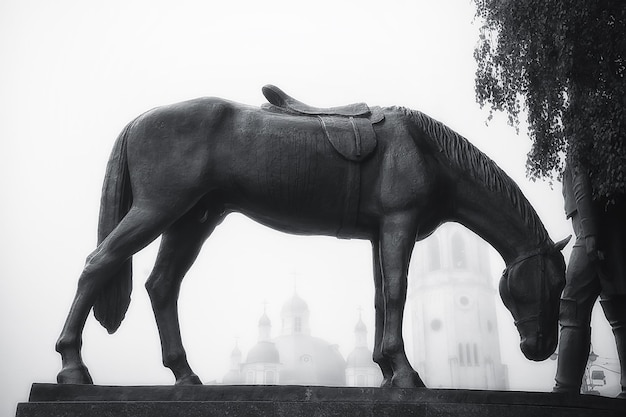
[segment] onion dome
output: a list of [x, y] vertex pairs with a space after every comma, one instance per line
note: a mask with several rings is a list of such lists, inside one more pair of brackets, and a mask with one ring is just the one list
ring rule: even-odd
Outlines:
[[271, 322], [269, 318], [265, 312], [264, 312], [260, 319], [259, 320], [258, 325], [261, 326], [271, 326]]
[[230, 369], [224, 377], [222, 382], [225, 384], [238, 384], [242, 382], [240, 368], [241, 370], [241, 362], [242, 354], [240, 350], [236, 344], [231, 353], [230, 362]]
[[281, 310], [281, 316], [301, 316], [309, 313], [309, 309], [307, 303], [300, 297], [295, 293], [290, 299], [285, 302]]
[[355, 340], [355, 349], [347, 356], [347, 367], [350, 368], [376, 366], [372, 358], [372, 352], [367, 347], [367, 329], [360, 315], [358, 321], [354, 328]]
[[265, 311], [259, 320], [258, 325], [258, 342], [266, 342], [270, 341], [271, 337], [271, 322], [269, 318]]
[[367, 330], [366, 326], [362, 320], [360, 316], [359, 319], [356, 325], [355, 326], [355, 330], [354, 328], [355, 333], [360, 332], [367, 332]]
[[290, 299], [286, 301], [281, 310], [282, 328], [282, 335], [297, 334], [310, 334], [309, 317], [309, 309], [307, 303], [295, 293]]

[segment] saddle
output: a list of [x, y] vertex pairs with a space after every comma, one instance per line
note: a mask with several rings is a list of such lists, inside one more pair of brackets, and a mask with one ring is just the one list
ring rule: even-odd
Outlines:
[[377, 141], [373, 125], [384, 121], [384, 114], [380, 107], [371, 108], [365, 103], [356, 103], [337, 107], [321, 108], [308, 105], [293, 98], [277, 87], [269, 84], [262, 88], [262, 92], [270, 104], [264, 104], [262, 108], [269, 111], [304, 116], [317, 117], [327, 138], [337, 152], [347, 159], [354, 162], [360, 162], [369, 156], [376, 147]]

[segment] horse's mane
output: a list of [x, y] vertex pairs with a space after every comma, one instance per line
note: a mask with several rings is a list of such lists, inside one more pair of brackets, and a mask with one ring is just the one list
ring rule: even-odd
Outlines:
[[394, 107], [394, 109], [400, 111], [412, 121], [425, 135], [440, 152], [444, 154], [454, 167], [469, 175], [477, 181], [481, 182], [492, 192], [504, 195], [521, 217], [526, 225], [537, 232], [542, 241], [549, 241], [549, 235], [535, 211], [517, 185], [496, 163], [483, 153], [466, 139], [442, 123], [418, 111], [402, 107]]

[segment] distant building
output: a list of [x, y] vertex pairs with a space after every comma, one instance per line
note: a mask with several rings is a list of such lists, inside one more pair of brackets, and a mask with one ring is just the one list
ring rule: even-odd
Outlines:
[[240, 384], [242, 383], [241, 370], [242, 357], [242, 353], [238, 346], [235, 346], [231, 353], [230, 362], [230, 366], [229, 370], [222, 380], [222, 383], [227, 385]]
[[492, 283], [487, 246], [484, 241], [460, 225], [449, 223], [440, 227], [436, 233], [417, 245], [414, 251], [409, 274], [409, 291], [407, 303], [411, 315], [414, 351], [414, 364], [428, 387], [491, 389], [508, 389], [508, 374], [506, 365], [502, 364], [495, 305], [496, 293]]
[[[487, 246], [484, 241], [458, 224], [446, 224], [426, 240], [417, 244], [413, 254], [409, 276], [409, 290], [406, 315], [408, 322], [406, 337], [413, 339], [412, 363], [428, 387], [508, 390], [508, 371], [501, 359], [496, 310], [496, 291], [493, 286]], [[382, 379], [380, 369], [372, 360], [372, 353], [367, 346], [367, 329], [360, 317], [354, 329], [355, 339], [354, 348], [345, 361], [336, 346], [311, 335], [308, 304], [295, 293], [283, 306], [281, 312], [281, 335], [271, 339], [272, 326], [269, 318], [264, 312], [259, 321], [258, 343], [249, 350], [245, 362], [238, 346], [232, 350], [230, 371], [223, 378], [223, 384], [257, 384], [353, 386], [379, 386]]]
[[266, 384], [295, 385], [356, 386], [379, 385], [382, 378], [377, 366], [372, 360], [372, 353], [367, 349], [366, 342], [367, 332], [364, 324], [360, 319], [355, 328], [355, 338], [356, 344], [346, 363], [337, 346], [329, 343], [322, 339], [311, 335], [308, 304], [295, 293], [281, 308], [281, 335], [271, 339], [271, 321], [264, 312], [259, 321], [258, 342], [248, 353], [245, 361], [242, 361], [242, 354], [237, 345], [231, 354], [230, 369], [223, 379], [223, 384]]
[[371, 386], [376, 387], [380, 386], [382, 379], [382, 374], [379, 367], [372, 359], [372, 351], [367, 348], [367, 329], [360, 316], [355, 328], [355, 346], [353, 350], [347, 357], [346, 380], [348, 386], [365, 387]]
[[276, 384], [280, 383], [280, 357], [278, 349], [275, 343], [271, 341], [271, 322], [265, 312], [260, 319], [258, 324], [259, 328], [258, 333], [258, 342], [248, 353], [245, 363], [242, 364], [241, 371], [245, 383], [250, 384]]

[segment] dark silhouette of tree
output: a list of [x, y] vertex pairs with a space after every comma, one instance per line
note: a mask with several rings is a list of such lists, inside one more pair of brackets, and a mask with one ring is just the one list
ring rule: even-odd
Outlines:
[[533, 143], [527, 162], [527, 173], [532, 178], [555, 178], [560, 174], [565, 156], [586, 167], [590, 173], [595, 197], [611, 199], [626, 192], [626, 0], [474, 0], [477, 6], [477, 15], [482, 23], [479, 42], [474, 54], [478, 64], [476, 79], [477, 100], [481, 106], [489, 105], [492, 111], [502, 111], [508, 114], [509, 123], [518, 128], [520, 112], [527, 110], [529, 132]]

